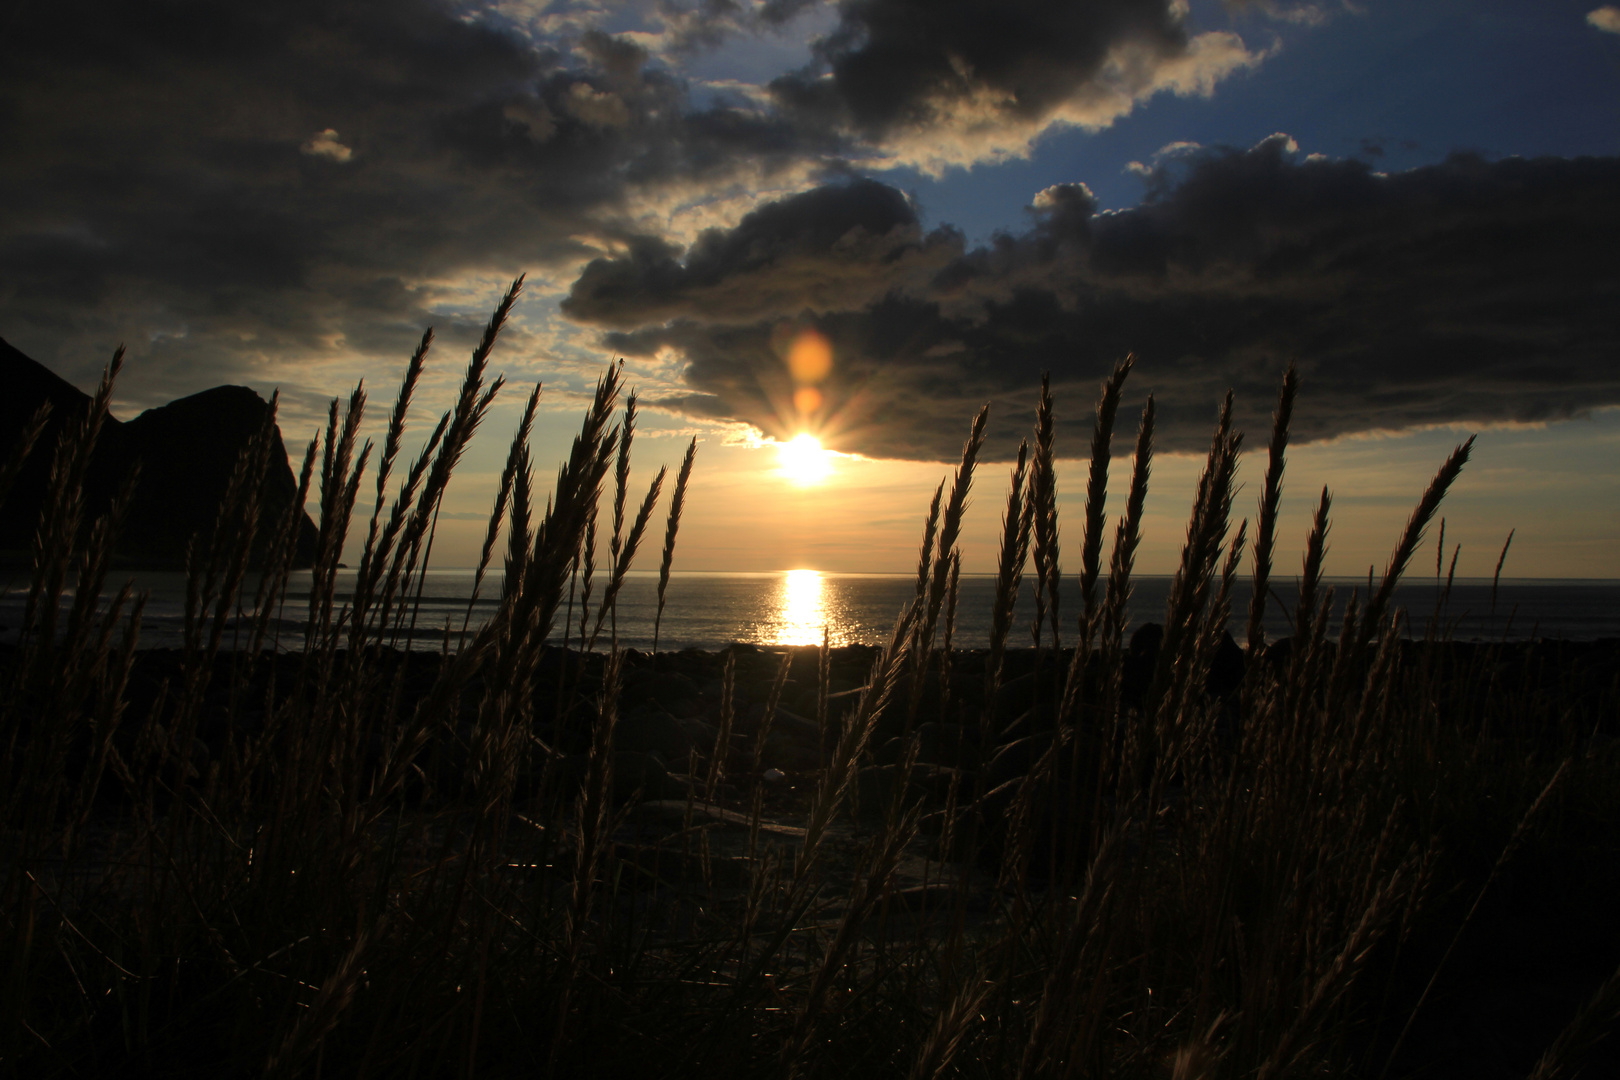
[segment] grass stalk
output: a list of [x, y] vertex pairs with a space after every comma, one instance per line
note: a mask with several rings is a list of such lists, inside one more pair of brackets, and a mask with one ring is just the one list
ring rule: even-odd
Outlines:
[[664, 611], [668, 586], [678, 530], [684, 506], [686, 491], [695, 459], [697, 440], [695, 436], [690, 441], [677, 474], [675, 487], [671, 498], [660, 565], [657, 595], [657, 609], [654, 625], [653, 652], [657, 652], [662, 615]]

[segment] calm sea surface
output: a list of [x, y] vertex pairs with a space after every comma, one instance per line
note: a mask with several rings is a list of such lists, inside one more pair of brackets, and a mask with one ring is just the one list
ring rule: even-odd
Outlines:
[[[759, 574], [677, 573], [671, 576], [658, 642], [660, 650], [691, 648], [715, 649], [736, 641], [766, 645], [819, 644], [825, 629], [834, 645], [883, 642], [915, 585], [910, 576], [825, 573], [804, 570]], [[1503, 580], [1493, 599], [1490, 579], [1456, 581], [1441, 617], [1442, 626], [1457, 640], [1548, 637], [1578, 640], [1620, 636], [1620, 580]], [[482, 597], [469, 604], [473, 574], [446, 569], [428, 573], [416, 622], [415, 648], [437, 647], [447, 625], [458, 632], [466, 619], [475, 628], [493, 611], [499, 578], [486, 579]], [[183, 619], [184, 577], [178, 573], [133, 574], [137, 588], [149, 591], [141, 635], [142, 647], [177, 646]], [[631, 573], [619, 596], [616, 634], [621, 645], [645, 650], [652, 647], [657, 600], [657, 575]], [[995, 579], [989, 576], [963, 576], [952, 644], [958, 647], [986, 646]], [[1414, 633], [1421, 635], [1434, 617], [1439, 590], [1433, 579], [1418, 578], [1399, 589], [1396, 602], [1407, 608]], [[1131, 625], [1162, 620], [1171, 579], [1147, 576], [1136, 580], [1131, 606]], [[308, 605], [308, 574], [295, 575], [283, 613], [281, 648], [301, 643], [298, 621]], [[1286, 636], [1296, 594], [1292, 581], [1274, 586], [1265, 624], [1270, 637]], [[13, 581], [0, 601], [0, 640], [14, 640], [22, 612], [21, 581]], [[1011, 645], [1028, 644], [1034, 599], [1026, 579]], [[1081, 607], [1077, 580], [1065, 579], [1061, 607], [1069, 636]], [[1236, 637], [1243, 637], [1249, 592], [1246, 582], [1236, 585], [1231, 626]], [[1366, 579], [1334, 581], [1339, 607], [1354, 589], [1365, 593]], [[570, 632], [578, 640], [580, 609], [576, 600]], [[601, 598], [602, 579], [598, 576], [593, 599]], [[341, 592], [353, 579], [340, 577]], [[599, 647], [611, 631], [604, 627]]]

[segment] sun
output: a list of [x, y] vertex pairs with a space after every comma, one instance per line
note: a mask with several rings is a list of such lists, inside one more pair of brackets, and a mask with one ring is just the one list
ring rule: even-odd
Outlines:
[[822, 483], [830, 474], [832, 453], [823, 449], [818, 439], [807, 433], [801, 433], [788, 442], [778, 444], [779, 470], [786, 478], [801, 486]]

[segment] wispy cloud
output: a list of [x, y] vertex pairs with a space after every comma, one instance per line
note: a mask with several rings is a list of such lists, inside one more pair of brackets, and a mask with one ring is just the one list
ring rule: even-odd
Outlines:
[[1341, 13], [1360, 14], [1363, 9], [1351, 0], [1331, 0], [1325, 2], [1311, 0], [1225, 0], [1225, 7], [1236, 12], [1254, 12], [1284, 23], [1313, 27], [1323, 26]]
[[353, 150], [341, 142], [338, 132], [329, 128], [317, 133], [299, 147], [300, 152], [306, 155], [325, 158], [340, 163], [348, 162], [353, 156]]
[[1606, 5], [1590, 11], [1586, 17], [1587, 23], [1600, 30], [1612, 33], [1620, 34], [1620, 8], [1613, 5]]

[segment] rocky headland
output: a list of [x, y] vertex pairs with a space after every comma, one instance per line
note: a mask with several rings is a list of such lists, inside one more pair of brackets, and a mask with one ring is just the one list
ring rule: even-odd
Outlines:
[[[109, 416], [103, 426], [85, 484], [86, 527], [106, 512], [130, 472], [138, 466], [139, 472], [115, 552], [119, 565], [129, 568], [179, 569], [193, 536], [209, 537], [240, 453], [264, 423], [270, 406], [255, 391], [243, 386], [219, 386], [143, 412], [126, 422]], [[91, 397], [0, 338], [0, 459], [9, 454], [40, 405], [50, 403], [47, 427], [0, 505], [0, 564], [29, 562], [36, 527], [46, 495], [54, 449], [62, 433], [80, 420], [91, 405]], [[270, 471], [265, 481], [262, 521], [278, 521], [296, 496], [297, 487], [278, 428], [274, 435]], [[308, 567], [315, 553], [316, 527], [306, 512], [298, 532], [295, 565]]]

